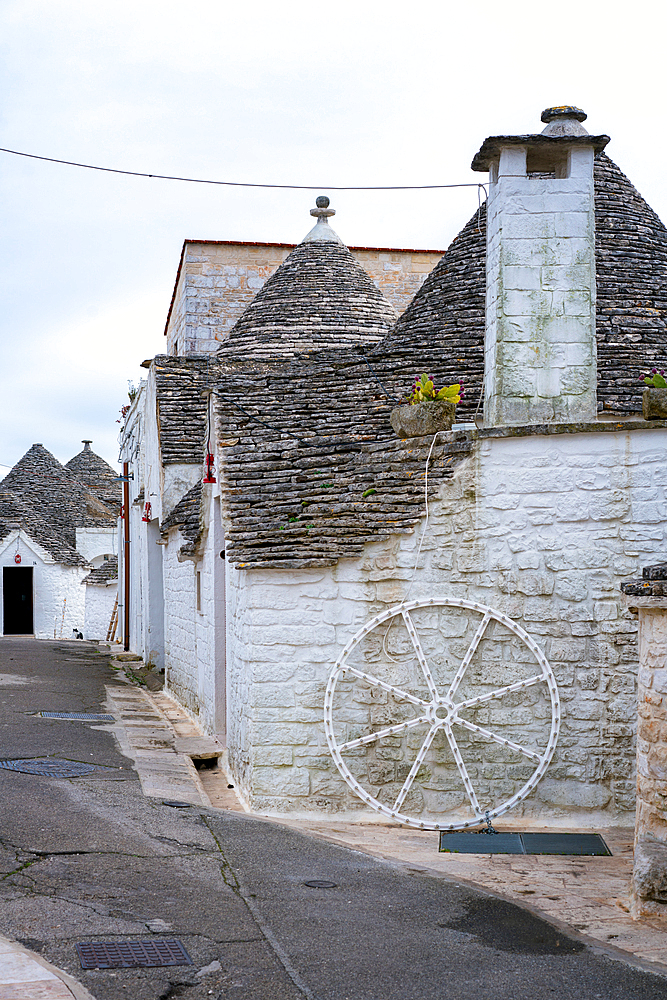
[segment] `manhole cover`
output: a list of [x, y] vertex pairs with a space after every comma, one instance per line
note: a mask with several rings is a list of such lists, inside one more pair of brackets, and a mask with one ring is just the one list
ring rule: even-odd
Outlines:
[[42, 758], [9, 760], [0, 760], [0, 768], [11, 770], [24, 773], [56, 777], [74, 777], [90, 773], [96, 770], [95, 766], [87, 763], [47, 757]]
[[40, 717], [45, 718], [66, 720], [79, 721], [114, 721], [114, 716], [110, 714], [98, 713], [79, 713], [47, 712], [43, 711], [36, 714]]
[[331, 881], [321, 880], [309, 880], [304, 882], [305, 886], [313, 888], [320, 888], [324, 889], [333, 888], [337, 887], [337, 883]]
[[180, 940], [172, 939], [168, 940], [152, 940], [129, 942], [86, 942], [75, 945], [83, 969], [93, 969], [140, 967], [158, 967], [182, 965], [191, 965], [192, 961]]

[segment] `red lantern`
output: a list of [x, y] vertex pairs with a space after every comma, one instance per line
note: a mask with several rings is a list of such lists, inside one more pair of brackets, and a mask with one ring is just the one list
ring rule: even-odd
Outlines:
[[207, 451], [205, 459], [206, 467], [206, 473], [203, 479], [203, 483], [216, 483], [216, 479], [214, 473], [214, 457], [211, 453]]
[[151, 509], [151, 503], [146, 501], [144, 508], [144, 512], [142, 517], [142, 521], [146, 522], [150, 522], [152, 518]]
[[20, 564], [21, 562], [21, 554], [17, 552], [14, 557], [14, 560], [16, 564]]

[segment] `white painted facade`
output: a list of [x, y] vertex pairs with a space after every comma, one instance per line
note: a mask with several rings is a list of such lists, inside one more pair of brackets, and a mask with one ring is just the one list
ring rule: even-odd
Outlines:
[[84, 625], [81, 630], [85, 640], [105, 640], [107, 635], [118, 591], [117, 580], [101, 585], [84, 584], [85, 594], [85, 604]]
[[479, 439], [475, 451], [431, 505], [429, 524], [416, 574], [412, 572], [421, 531], [369, 545], [362, 560], [343, 560], [333, 569], [230, 571], [227, 640], [229, 759], [237, 785], [254, 809], [274, 811], [349, 811], [363, 807], [338, 775], [323, 738], [322, 709], [328, 672], [353, 633], [372, 616], [408, 598], [464, 597], [497, 608], [521, 624], [543, 649], [555, 672], [563, 704], [561, 737], [549, 773], [523, 807], [523, 814], [613, 825], [634, 811], [633, 743], [637, 668], [636, 619], [623, 609], [619, 584], [664, 547], [667, 512], [667, 438], [662, 430]]
[[[47, 551], [26, 535], [25, 531], [13, 531], [0, 542], [0, 589], [4, 567], [14, 569], [17, 565], [14, 558], [17, 553], [21, 556], [20, 567], [31, 567], [33, 572], [33, 621], [35, 637], [44, 639], [71, 638], [74, 628], [83, 631], [85, 619], [86, 587], [82, 585], [83, 578], [90, 572], [90, 567], [69, 566], [58, 563]], [[4, 621], [0, 628], [0, 636], [4, 630]], [[0, 617], [4, 611], [0, 601]]]
[[[485, 430], [475, 434], [472, 452], [434, 499], [415, 570], [425, 519], [413, 531], [368, 543], [363, 556], [323, 569], [251, 569], [231, 566], [223, 559], [225, 516], [219, 484], [204, 487], [204, 532], [195, 555], [183, 557], [181, 532], [173, 527], [161, 542], [141, 518], [141, 506], [131, 506], [131, 648], [151, 659], [150, 631], [162, 629], [166, 688], [207, 731], [225, 739], [234, 783], [251, 808], [276, 813], [356, 813], [365, 808], [347, 787], [328, 752], [323, 725], [324, 693], [330, 670], [351, 636], [370, 618], [408, 599], [466, 598], [497, 609], [515, 620], [535, 639], [554, 669], [562, 704], [562, 734], [547, 776], [517, 812], [558, 824], [611, 825], [628, 820], [635, 807], [634, 744], [636, 708], [637, 622], [621, 604], [620, 583], [664, 551], [667, 516], [667, 433], [635, 424], [596, 424], [594, 220], [591, 147], [575, 143], [552, 178], [529, 177], [526, 146], [502, 150], [492, 176], [489, 211]], [[134, 476], [131, 498], [142, 494], [161, 523], [202, 474], [201, 465], [161, 466], [152, 378], [129, 413], [122, 446]], [[354, 765], [378, 795], [391, 802], [401, 784], [404, 748], [399, 740], [382, 748], [360, 748]], [[359, 693], [348, 683], [335, 707], [349, 740], [370, 722], [397, 718], [387, 692]], [[410, 804], [417, 815], [458, 814], [465, 800], [446, 785], [446, 761], [437, 757]], [[484, 683], [491, 683], [484, 670], [512, 682], [521, 677], [526, 655], [501, 632], [485, 637], [475, 668]], [[546, 719], [543, 702], [531, 695], [476, 715], [479, 724], [524, 727], [527, 742], [538, 741]], [[422, 616], [430, 654], [449, 666], [467, 649], [469, 623]], [[481, 787], [501, 786], [509, 796], [525, 780], [521, 766], [481, 750], [472, 760]], [[388, 684], [406, 683], [406, 645], [397, 631], [386, 648], [366, 644]], [[540, 433], [535, 424], [578, 424], [556, 433]]]

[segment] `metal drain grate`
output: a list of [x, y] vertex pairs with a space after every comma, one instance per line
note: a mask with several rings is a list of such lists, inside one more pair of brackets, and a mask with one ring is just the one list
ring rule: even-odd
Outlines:
[[11, 770], [23, 773], [55, 777], [73, 777], [87, 774], [96, 770], [95, 766], [87, 763], [48, 757], [43, 758], [8, 760], [0, 760], [0, 768]]
[[37, 713], [37, 716], [44, 718], [79, 721], [115, 721], [114, 716], [110, 714], [96, 713], [76, 713], [50, 712], [42, 711]]
[[142, 967], [159, 967], [183, 965], [192, 965], [192, 961], [180, 940], [172, 939], [168, 940], [152, 940], [129, 942], [86, 942], [75, 945], [82, 968], [91, 969]]
[[485, 854], [515, 854], [581, 856], [611, 856], [612, 852], [599, 834], [541, 833], [502, 833], [498, 834], [452, 833], [441, 831], [439, 851], [447, 853]]

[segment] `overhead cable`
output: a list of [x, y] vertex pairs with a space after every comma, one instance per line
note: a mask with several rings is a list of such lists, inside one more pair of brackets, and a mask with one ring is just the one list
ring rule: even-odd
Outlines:
[[427, 190], [470, 187], [485, 188], [484, 183], [474, 182], [451, 184], [404, 185], [368, 186], [312, 185], [277, 184], [215, 180], [149, 173], [111, 168], [28, 153], [0, 147], [0, 152], [43, 161], [93, 170], [130, 176], [233, 187], [260, 188], [294, 190], [368, 191], [413, 190]]

